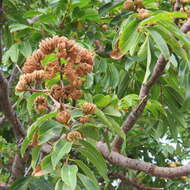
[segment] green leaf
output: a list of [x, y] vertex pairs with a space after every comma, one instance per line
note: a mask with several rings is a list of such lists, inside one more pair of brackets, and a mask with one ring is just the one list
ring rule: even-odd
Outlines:
[[32, 139], [30, 139], [26, 137], [23, 142], [21, 148], [21, 155], [23, 156], [31, 140]]
[[41, 146], [34, 146], [36, 147], [32, 148], [32, 158], [31, 165], [34, 170], [35, 168], [40, 154]]
[[128, 44], [136, 29], [138, 25], [139, 21], [136, 19], [134, 19], [123, 27], [121, 29], [119, 36], [119, 48], [123, 54], [126, 54], [129, 49]]
[[87, 177], [79, 173], [78, 172], [78, 176], [81, 181], [85, 187], [86, 189], [87, 190], [97, 190], [98, 189], [91, 179], [90, 179]]
[[126, 18], [134, 12], [130, 11], [123, 11], [125, 12], [121, 12], [121, 13], [116, 15], [110, 22], [109, 24], [111, 27], [115, 26], [121, 22], [124, 18]]
[[21, 30], [25, 30], [23, 29], [29, 28], [29, 26], [22, 24], [13, 24], [9, 26], [10, 30], [10, 32], [15, 32]]
[[150, 68], [151, 62], [151, 53], [149, 39], [147, 41], [147, 59], [146, 72], [144, 78], [143, 83], [146, 83], [148, 79], [149, 75], [150, 77], [151, 72]]
[[121, 117], [121, 113], [120, 112], [116, 106], [109, 106], [104, 109], [104, 113], [107, 115], [118, 117]]
[[63, 139], [58, 140], [60, 141], [56, 141], [58, 142], [54, 145], [53, 150], [51, 157], [51, 158], [52, 163], [54, 170], [60, 160], [67, 154], [69, 153], [72, 147], [72, 143], [67, 141]]
[[151, 29], [153, 29], [160, 33], [163, 37], [167, 43], [170, 47], [173, 52], [177, 55], [182, 57], [185, 62], [188, 62], [188, 59], [187, 54], [183, 48], [179, 41], [178, 42], [172, 32], [165, 28], [166, 27], [160, 26], [155, 26]]
[[79, 149], [78, 151], [86, 158], [90, 159], [89, 160], [94, 166], [102, 177], [107, 181], [109, 181], [108, 177], [107, 176], [107, 171], [105, 171], [105, 170], [98, 161], [95, 156], [95, 154], [94, 154], [88, 150], [84, 149]]
[[111, 2], [104, 4], [101, 8], [100, 6], [99, 13], [101, 15], [102, 15], [111, 10], [112, 10], [117, 7], [123, 4], [123, 2]]
[[90, 2], [90, 0], [72, 0], [72, 7], [76, 7], [83, 8], [87, 6], [88, 6], [88, 5]]
[[170, 55], [170, 53], [166, 42], [160, 34], [156, 31], [152, 29], [148, 29], [149, 32], [151, 36], [155, 42], [157, 46], [158, 47], [165, 58], [165, 59], [169, 59]]
[[124, 139], [125, 139], [125, 135], [122, 129], [119, 127], [115, 125], [112, 125], [112, 124], [102, 111], [100, 109], [96, 108], [96, 112], [95, 113], [98, 118], [107, 126], [115, 133], [115, 132]]
[[115, 64], [109, 64], [108, 68], [109, 70], [110, 82], [110, 86], [115, 89], [117, 86], [119, 82], [119, 73], [117, 69], [114, 65]]
[[8, 51], [9, 53], [9, 57], [10, 57], [12, 62], [15, 63], [17, 63], [19, 54], [19, 50], [18, 46], [19, 48], [18, 44], [19, 46], [18, 42], [17, 44], [13, 44]]
[[111, 97], [108, 95], [104, 96], [103, 94], [98, 94], [93, 97], [93, 102], [99, 107], [104, 107], [108, 105], [111, 101]]
[[55, 186], [55, 190], [65, 190], [63, 189], [63, 185], [64, 183], [60, 180], [62, 179], [59, 179], [56, 184]]
[[158, 23], [170, 31], [172, 31], [172, 34], [175, 35], [176, 38], [180, 40], [180, 42], [182, 42], [185, 46], [187, 49], [188, 50], [190, 46], [190, 40], [177, 26], [173, 23], [167, 21], [163, 21]]
[[44, 124], [42, 123], [49, 119], [51, 119], [51, 118], [56, 116], [56, 112], [52, 112], [48, 114], [46, 114], [43, 116], [37, 119], [30, 127], [29, 129], [28, 127], [27, 136], [23, 142], [21, 149], [21, 155], [23, 156], [25, 152], [27, 147], [32, 139], [34, 133], [40, 125]]
[[20, 51], [23, 55], [24, 57], [25, 55], [25, 59], [26, 58], [32, 54], [32, 48], [29, 41], [27, 41], [27, 40], [19, 44]]
[[51, 160], [51, 154], [50, 154], [46, 156], [45, 156], [41, 162], [40, 165], [44, 175], [55, 171], [52, 165]]
[[145, 59], [147, 55], [147, 47], [148, 39], [147, 37], [141, 46], [137, 54], [138, 56], [139, 57], [143, 59]]
[[60, 134], [62, 131], [64, 127], [62, 124], [54, 120], [49, 120], [45, 121], [39, 128], [38, 133], [38, 143], [41, 144], [45, 143], [57, 135], [61, 135]]
[[34, 99], [35, 101], [36, 97], [41, 96], [45, 96], [45, 93], [41, 92], [36, 92], [34, 93], [30, 96], [27, 98], [27, 109], [29, 113], [30, 116], [32, 116], [32, 110], [34, 110]]
[[11, 190], [26, 190], [28, 186], [28, 185], [30, 182], [31, 179], [32, 181], [32, 177], [30, 176], [26, 177], [24, 177], [20, 178], [13, 182], [13, 184], [11, 184], [10, 189]]
[[161, 11], [163, 12], [156, 13], [156, 15], [154, 15], [140, 22], [139, 26], [142, 27], [146, 25], [146, 24], [153, 23], [160, 21], [163, 22], [161, 21], [166, 21], [166, 19], [169, 23], [170, 21], [171, 23], [172, 19], [177, 18], [185, 18], [187, 15], [183, 13], [179, 12], [167, 12]]
[[77, 176], [76, 176], [78, 171], [78, 167], [75, 165], [63, 165], [63, 166], [61, 170], [61, 177], [65, 184], [70, 187], [71, 190], [74, 190], [76, 188], [77, 182]]
[[87, 176], [93, 181], [96, 186], [97, 189], [100, 190], [97, 179], [96, 178], [94, 174], [86, 164], [80, 160], [72, 160], [79, 166], [77, 167], [81, 167], [80, 168], [85, 174]]

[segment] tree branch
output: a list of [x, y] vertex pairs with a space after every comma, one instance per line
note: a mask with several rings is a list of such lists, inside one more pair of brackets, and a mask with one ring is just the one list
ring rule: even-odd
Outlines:
[[12, 108], [12, 106], [9, 99], [9, 92], [8, 83], [3, 74], [1, 70], [0, 73], [0, 103], [0, 107], [4, 113], [6, 118], [10, 121], [13, 127], [13, 131], [15, 136], [18, 140], [24, 137], [25, 137], [26, 134], [23, 128], [22, 127], [21, 123], [17, 117], [16, 116]]
[[104, 143], [99, 141], [96, 146], [97, 146], [97, 148], [102, 154], [109, 162], [117, 165], [122, 167], [126, 169], [130, 169], [134, 170], [141, 171], [152, 176], [168, 178], [175, 178], [177, 177], [190, 175], [190, 165], [186, 165], [181, 167], [172, 168], [164, 167], [159, 167], [153, 164], [146, 162], [134, 159], [129, 158], [124, 156], [117, 152], [111, 151], [110, 153], [108, 146]]
[[[164, 56], [161, 54], [159, 57], [155, 66], [152, 74], [149, 80], [145, 83], [141, 85], [141, 87], [139, 95], [141, 102], [132, 110], [127, 119], [124, 123], [123, 122], [122, 128], [126, 135], [128, 132], [134, 125], [140, 116], [144, 109], [147, 103], [148, 99], [149, 92], [152, 87], [157, 81], [158, 79], [162, 74], [168, 62], [169, 61], [165, 60]], [[115, 137], [114, 141], [113, 139], [112, 147], [113, 151], [119, 152], [121, 150], [122, 142], [123, 144], [123, 139], [120, 137]], [[182, 24], [181, 31], [185, 32], [186, 34], [189, 30], [190, 32], [190, 19], [188, 19], [186, 23], [183, 26]]]
[[119, 179], [126, 184], [134, 187], [139, 190], [164, 190], [164, 188], [160, 188], [148, 187], [144, 186], [146, 185], [141, 184], [137, 184], [135, 180], [131, 180], [120, 173], [113, 173], [112, 172], [111, 177], [118, 179]]
[[[5, 117], [10, 121], [13, 127], [13, 131], [15, 136], [18, 140], [25, 136], [25, 132], [21, 125], [20, 121], [18, 119], [13, 111], [12, 106], [9, 99], [9, 90], [8, 83], [2, 71], [0, 71], [0, 107], [4, 113]], [[0, 66], [2, 63], [2, 23], [0, 23]], [[0, 16], [3, 16], [3, 2], [4, 1], [0, 0]]]
[[14, 66], [14, 67], [11, 73], [10, 77], [8, 81], [9, 91], [10, 94], [12, 90], [13, 82], [14, 82], [16, 78], [16, 74], [18, 73], [18, 69], [17, 66]]

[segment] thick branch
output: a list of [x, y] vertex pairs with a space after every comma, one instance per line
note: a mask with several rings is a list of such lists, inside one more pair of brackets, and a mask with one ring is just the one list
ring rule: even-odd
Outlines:
[[186, 23], [182, 25], [181, 30], [182, 32], [187, 33], [189, 30], [190, 32], [190, 19], [189, 17]]
[[[161, 54], [155, 66], [152, 74], [150, 78], [146, 83], [142, 84], [139, 95], [141, 102], [132, 110], [127, 119], [127, 120], [123, 122], [122, 128], [126, 135], [128, 132], [134, 125], [143, 111], [147, 103], [149, 92], [151, 88], [156, 82], [163, 72], [164, 69], [167, 63], [167, 62], [163, 56]], [[123, 144], [123, 139], [120, 137], [116, 137], [113, 142], [112, 146], [114, 151], [119, 152], [121, 148], [122, 142]]]
[[159, 167], [153, 164], [146, 162], [134, 159], [129, 158], [122, 155], [117, 152], [112, 151], [110, 152], [106, 144], [102, 142], [98, 142], [97, 144], [97, 148], [109, 162], [115, 164], [124, 168], [129, 169], [140, 171], [141, 171], [152, 176], [162, 177], [167, 178], [175, 178], [177, 177], [190, 175], [190, 165], [186, 165], [181, 167], [172, 168], [164, 167]]
[[118, 179], [119, 179], [124, 183], [128, 185], [132, 186], [139, 190], [164, 190], [164, 188], [160, 188], [148, 187], [144, 186], [146, 185], [141, 184], [137, 184], [136, 181], [132, 180], [131, 180], [123, 175], [119, 173], [115, 173], [111, 174], [112, 177]]
[[[152, 87], [157, 81], [158, 79], [162, 74], [168, 62], [163, 56], [164, 55], [160, 55], [155, 66], [152, 74], [150, 78], [146, 83], [142, 84], [140, 91], [139, 96], [142, 101], [132, 110], [127, 119], [124, 123], [123, 122], [122, 128], [126, 135], [128, 132], [134, 125], [143, 111], [147, 103], [147, 98], [149, 94], [149, 92]], [[116, 137], [113, 142], [112, 145], [112, 149], [117, 152], [118, 152], [121, 150], [121, 146], [123, 142], [123, 139], [120, 137]], [[181, 31], [185, 32], [186, 34], [189, 30], [190, 32], [190, 19], [188, 19], [186, 23], [183, 26], [182, 24]], [[140, 109], [137, 108], [141, 107], [140, 108]]]
[[0, 71], [0, 103], [0, 107], [4, 113], [6, 118], [10, 121], [13, 127], [13, 131], [15, 136], [17, 139], [22, 139], [20, 138], [25, 137], [25, 132], [23, 128], [22, 127], [21, 123], [17, 117], [16, 116], [12, 108], [12, 106], [9, 99], [9, 94], [8, 83], [4, 76], [2, 72]]
[[11, 177], [9, 179], [9, 183], [11, 183], [16, 179], [21, 177], [24, 176], [24, 166], [25, 162], [24, 164], [24, 159], [21, 158], [19, 154], [16, 154], [16, 156], [14, 158], [11, 169]]
[[13, 84], [16, 78], [16, 74], [18, 73], [18, 69], [17, 66], [14, 66], [14, 67], [11, 73], [10, 77], [8, 81], [9, 91], [9, 93], [11, 93], [13, 86]]

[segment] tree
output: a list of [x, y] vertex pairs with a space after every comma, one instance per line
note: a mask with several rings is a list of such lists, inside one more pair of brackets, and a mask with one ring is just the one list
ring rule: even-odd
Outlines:
[[38, 189], [42, 190], [51, 189], [59, 190], [64, 189], [75, 190], [85, 189], [89, 190], [102, 189], [141, 189], [145, 190], [178, 189], [184, 190], [190, 188], [188, 175], [190, 174], [189, 157], [189, 105], [190, 96], [189, 89], [190, 75], [189, 71], [190, 23], [190, 5], [188, 0], [143, 0], [109, 1], [87, 0], [22, 0], [0, 0], [0, 90], [0, 122], [1, 126], [0, 189]]

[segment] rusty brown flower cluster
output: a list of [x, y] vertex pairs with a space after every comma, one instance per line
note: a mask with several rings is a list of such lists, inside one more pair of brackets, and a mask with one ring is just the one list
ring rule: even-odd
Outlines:
[[[38, 50], [34, 52], [31, 56], [28, 57], [22, 69], [24, 73], [21, 77], [16, 87], [16, 91], [19, 92], [26, 91], [29, 87], [30, 83], [46, 79], [50, 79], [54, 78], [57, 72], [59, 72], [65, 76], [69, 80], [69, 85], [63, 86], [59, 89], [59, 93], [57, 93], [58, 85], [52, 87], [52, 93], [58, 101], [61, 97], [66, 98], [70, 98], [77, 99], [81, 97], [82, 93], [80, 89], [82, 82], [81, 77], [85, 76], [93, 70], [93, 60], [94, 56], [91, 51], [81, 47], [74, 41], [70, 40], [65, 37], [61, 37], [55, 36], [56, 37], [46, 39], [41, 42]], [[42, 65], [42, 61], [45, 57], [51, 53], [55, 53], [58, 59], [50, 62], [46, 66]], [[62, 57], [67, 63], [67, 64], [62, 63]]]
[[136, 11], [138, 9], [144, 8], [143, 1], [144, 0], [127, 0], [125, 1], [123, 6], [125, 10]]
[[68, 133], [66, 137], [68, 141], [72, 142], [80, 140], [82, 140], [82, 136], [80, 132], [76, 131], [72, 131]]
[[41, 111], [46, 110], [48, 106], [48, 103], [47, 98], [46, 98], [42, 96], [38, 96], [38, 98], [37, 96], [34, 102], [36, 110]]

